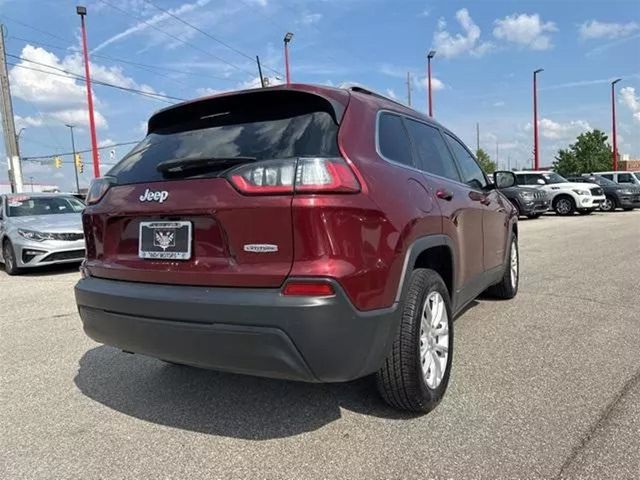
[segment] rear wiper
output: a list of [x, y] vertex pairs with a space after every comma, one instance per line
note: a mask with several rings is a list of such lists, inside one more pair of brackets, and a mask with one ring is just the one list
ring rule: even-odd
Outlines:
[[162, 161], [156, 166], [156, 170], [162, 173], [173, 174], [177, 174], [191, 170], [204, 170], [208, 171], [226, 169], [232, 166], [256, 161], [256, 157], [242, 156], [237, 157], [187, 157]]

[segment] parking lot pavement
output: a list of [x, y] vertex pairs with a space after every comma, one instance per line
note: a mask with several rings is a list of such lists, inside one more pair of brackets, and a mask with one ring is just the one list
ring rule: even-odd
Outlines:
[[78, 276], [74, 269], [56, 269], [15, 278], [0, 273], [0, 426], [0, 479], [77, 479], [348, 478], [637, 478], [640, 467], [640, 240], [640, 211], [567, 218], [552, 216], [520, 223], [521, 285], [517, 299], [505, 302], [478, 300], [457, 320], [454, 365], [449, 389], [441, 405], [427, 416], [401, 415], [383, 405], [368, 379], [341, 385], [312, 385], [239, 376], [173, 366], [99, 345], [84, 336], [74, 303], [72, 287]]

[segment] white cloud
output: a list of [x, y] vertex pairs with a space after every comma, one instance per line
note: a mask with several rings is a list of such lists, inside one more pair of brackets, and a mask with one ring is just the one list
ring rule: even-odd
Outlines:
[[108, 147], [114, 145], [116, 142], [110, 138], [107, 138], [107, 139], [99, 141], [98, 143], [98, 147]]
[[528, 14], [513, 14], [497, 20], [494, 22], [495, 26], [492, 34], [498, 39], [505, 40], [533, 50], [546, 50], [553, 47], [549, 33], [557, 31], [556, 25], [552, 22], [543, 22], [538, 14], [526, 15]]
[[614, 23], [600, 22], [596, 20], [590, 20], [592, 21], [585, 22], [579, 26], [579, 34], [581, 38], [585, 40], [592, 39], [601, 39], [599, 38], [613, 39], [625, 37], [634, 33], [640, 29], [640, 25], [636, 22], [620, 23]]
[[301, 25], [308, 26], [320, 22], [323, 17], [323, 15], [319, 13], [307, 13], [302, 16], [302, 17], [299, 22]]
[[[92, 53], [97, 52], [114, 43], [124, 39], [132, 35], [152, 29], [159, 23], [171, 18], [169, 14], [164, 12], [160, 12], [139, 22], [123, 31], [111, 37], [104, 41], [92, 50]], [[197, 0], [196, 2], [184, 4], [176, 8], [167, 11], [177, 16], [190, 12], [208, 4], [212, 0]], [[195, 31], [191, 29], [185, 30], [185, 26], [180, 24], [180, 37], [184, 40], [194, 35]], [[164, 37], [165, 44], [169, 45], [166, 41], [168, 37]], [[175, 23], [173, 28], [175, 28]]]
[[203, 97], [215, 95], [220, 93], [224, 91], [223, 90], [211, 88], [212, 87], [202, 87], [196, 89], [196, 93], [198, 97]]
[[[411, 71], [412, 69], [408, 67], [395, 66], [390, 64], [382, 64], [379, 68], [380, 73], [395, 78], [401, 79], [406, 79], [407, 71]], [[417, 76], [412, 74], [413, 85], [418, 88], [427, 88], [427, 76]], [[436, 77], [432, 76], [432, 90], [442, 90], [448, 87], [443, 81]]]
[[29, 116], [25, 117], [22, 117], [18, 115], [14, 115], [14, 121], [17, 132], [18, 131], [23, 128], [34, 127], [38, 127], [43, 125], [43, 119], [40, 117], [33, 117]]
[[[443, 90], [446, 88], [448, 88], [439, 78], [432, 76], [432, 90], [435, 91]], [[414, 84], [419, 88], [424, 89], [428, 89], [428, 80], [426, 76], [418, 78], [414, 78]]]
[[[541, 136], [548, 139], [559, 140], [573, 140], [581, 133], [592, 130], [591, 126], [587, 121], [581, 120], [571, 121], [564, 123], [557, 122], [547, 118], [542, 118], [539, 122], [539, 131]], [[528, 123], [524, 129], [528, 131], [532, 130], [532, 124]]]
[[633, 116], [636, 121], [640, 122], [640, 96], [636, 95], [635, 88], [633, 87], [625, 87], [620, 90], [620, 96], [621, 102], [631, 110]]
[[[21, 52], [19, 65], [12, 68], [9, 73], [13, 94], [17, 97], [31, 103], [42, 112], [41, 119], [42, 123], [46, 122], [71, 123], [79, 126], [88, 124], [88, 113], [86, 107], [86, 88], [73, 77], [55, 69], [65, 69], [65, 60], [60, 61], [56, 55], [41, 48], [26, 45]], [[96, 108], [94, 112], [96, 126], [100, 128], [108, 126], [106, 120], [98, 109], [100, 102], [94, 95]], [[38, 62], [38, 64], [30, 63], [26, 60]], [[47, 67], [42, 65], [49, 65], [54, 68]]]
[[387, 96], [392, 99], [395, 100], [399, 99], [398, 98], [394, 90], [392, 89], [387, 89], [386, 92]]
[[492, 105], [495, 107], [501, 107], [505, 106], [505, 102], [503, 101], [497, 101]]
[[490, 42], [480, 42], [481, 31], [471, 18], [467, 9], [463, 8], [456, 12], [456, 18], [463, 30], [464, 34], [458, 33], [453, 35], [446, 30], [447, 23], [443, 18], [439, 19], [437, 30], [434, 34], [433, 41], [433, 45], [438, 55], [448, 58], [452, 58], [467, 53], [473, 56], [482, 56], [494, 47]]

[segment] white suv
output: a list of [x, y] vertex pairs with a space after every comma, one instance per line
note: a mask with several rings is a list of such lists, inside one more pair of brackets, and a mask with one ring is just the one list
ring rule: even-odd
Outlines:
[[606, 198], [601, 187], [595, 184], [587, 183], [574, 183], [569, 181], [555, 172], [545, 171], [520, 171], [515, 173], [518, 184], [526, 186], [536, 186], [544, 190], [548, 193], [552, 208], [558, 215], [571, 215], [576, 211], [581, 214], [586, 215], [591, 213], [600, 207]]
[[608, 172], [594, 172], [593, 174], [601, 176], [609, 180], [611, 180], [619, 184], [632, 185], [640, 187], [640, 172], [622, 171], [610, 171]]

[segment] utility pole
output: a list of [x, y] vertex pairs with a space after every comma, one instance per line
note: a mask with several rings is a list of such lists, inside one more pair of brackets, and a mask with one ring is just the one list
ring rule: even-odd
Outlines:
[[476, 125], [476, 139], [477, 147], [476, 151], [477, 153], [480, 149], [480, 135], [479, 122], [477, 122]]
[[545, 69], [538, 69], [533, 72], [533, 120], [534, 142], [534, 169], [535, 171], [539, 170], [539, 146], [538, 127], [538, 123], [537, 116], [538, 118], [537, 103], [537, 75]]
[[9, 81], [6, 60], [6, 53], [4, 39], [5, 29], [3, 25], [0, 25], [0, 106], [2, 117], [2, 125], [9, 172], [9, 177], [11, 184], [11, 189], [13, 193], [19, 193], [23, 191], [22, 173], [18, 143], [18, 137], [16, 133]]
[[496, 166], [498, 166], [499, 162], [499, 145], [497, 137], [496, 139]]
[[428, 100], [428, 113], [429, 117], [433, 117], [432, 96], [432, 88], [431, 65], [431, 59], [435, 56], [436, 52], [435, 50], [430, 50], [427, 55], [427, 84], [428, 94], [427, 92]]
[[70, 130], [71, 134], [72, 152], [72, 162], [74, 166], [75, 177], [76, 187], [76, 191], [79, 195], [80, 192], [78, 172], [78, 166], [76, 160], [76, 153], [74, 137], [73, 128], [75, 127], [72, 125], [66, 124], [66, 125]]
[[288, 86], [291, 82], [289, 62], [289, 51], [288, 46], [293, 36], [293, 33], [287, 32], [283, 40], [284, 42], [285, 67], [286, 83]]
[[256, 56], [256, 58], [259, 74], [260, 79], [262, 88], [265, 88], [265, 83], [261, 67], [259, 56]]
[[84, 6], [76, 6], [76, 13], [81, 17], [81, 33], [85, 71], [85, 79], [87, 94], [87, 101], [89, 116], [89, 122], [92, 151], [93, 168], [94, 172], [94, 178], [100, 177], [100, 172], [98, 150], [98, 146], [94, 116], [93, 99], [91, 87], [90, 66], [88, 52], [85, 18], [87, 11]]
[[613, 151], [612, 153], [613, 157], [612, 162], [614, 171], [618, 171], [618, 151], [617, 146], [616, 123], [615, 96], [615, 85], [622, 80], [619, 78], [611, 82], [611, 92], [612, 114], [612, 137]]
[[411, 95], [412, 91], [411, 82], [411, 76], [410, 72], [407, 72], [407, 92], [408, 106], [411, 107], [412, 103]]

